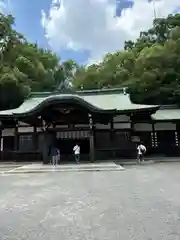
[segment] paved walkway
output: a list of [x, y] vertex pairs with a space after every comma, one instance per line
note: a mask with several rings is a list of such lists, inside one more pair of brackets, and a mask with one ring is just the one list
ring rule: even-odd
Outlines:
[[127, 167], [126, 171], [79, 172], [50, 173], [34, 174], [14, 174], [8, 176], [0, 177], [1, 184], [0, 199], [0, 215], [1, 219], [0, 226], [1, 240], [85, 240], [180, 240], [180, 162], [174, 162], [172, 163], [166, 163], [148, 164], [144, 166], [139, 165], [131, 167]]
[[[151, 157], [145, 157], [145, 164], [157, 163], [162, 162], [180, 162], [180, 157], [174, 157], [158, 156], [153, 156]], [[136, 159], [117, 159], [119, 160], [115, 160], [116, 165], [117, 164], [128, 165], [132, 165], [136, 164]]]
[[55, 172], [70, 172], [89, 171], [120, 171], [125, 169], [120, 165], [118, 165], [113, 162], [108, 162], [106, 163], [95, 163], [79, 164], [75, 164], [59, 165], [55, 166], [51, 165], [35, 164], [28, 164], [21, 166], [16, 167], [7, 171], [2, 172], [5, 174], [8, 173], [8, 174], [25, 173], [36, 173]]
[[1, 173], [12, 170], [12, 169], [23, 166], [23, 164], [9, 163], [0, 163], [0, 173]]
[[0, 160], [0, 174], [2, 174], [2, 173], [17, 169], [23, 166], [31, 164], [30, 162], [1, 162]]

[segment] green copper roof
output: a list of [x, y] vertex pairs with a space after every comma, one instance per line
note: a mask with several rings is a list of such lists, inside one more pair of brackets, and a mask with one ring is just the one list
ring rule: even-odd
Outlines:
[[109, 90], [105, 89], [103, 90], [80, 91], [70, 94], [62, 94], [57, 92], [53, 93], [32, 93], [27, 100], [23, 101], [25, 102], [17, 108], [12, 110], [0, 111], [0, 116], [9, 116], [13, 115], [16, 116], [33, 114], [34, 112], [39, 111], [43, 108], [53, 104], [54, 103], [69, 103], [67, 102], [73, 103], [73, 102], [81, 105], [93, 112], [102, 112], [121, 111], [119, 112], [126, 111], [141, 111], [146, 109], [149, 110], [155, 109], [159, 106], [149, 105], [143, 105], [135, 104], [130, 101], [129, 95], [124, 93], [122, 89], [111, 89]]
[[180, 109], [176, 107], [178, 106], [174, 106], [170, 105], [172, 106], [165, 106], [156, 111], [156, 113], [151, 115], [152, 119], [159, 121], [174, 120], [180, 120]]

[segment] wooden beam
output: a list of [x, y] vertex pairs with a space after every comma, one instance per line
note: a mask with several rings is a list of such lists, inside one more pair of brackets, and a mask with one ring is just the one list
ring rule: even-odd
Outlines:
[[90, 144], [90, 158], [91, 162], [94, 162], [95, 160], [95, 156], [94, 141], [94, 132], [93, 123], [93, 119], [91, 114], [89, 114], [89, 122], [90, 134], [89, 138]]
[[19, 148], [19, 142], [18, 129], [18, 120], [15, 125], [14, 132], [14, 149], [16, 152]]
[[3, 147], [4, 139], [2, 135], [2, 130], [0, 130], [0, 160], [3, 161]]
[[38, 150], [38, 137], [37, 128], [34, 124], [33, 129], [33, 138], [34, 150]]

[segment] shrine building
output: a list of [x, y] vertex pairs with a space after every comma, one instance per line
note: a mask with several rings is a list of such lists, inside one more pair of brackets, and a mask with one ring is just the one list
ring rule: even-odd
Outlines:
[[131, 102], [130, 97], [123, 89], [104, 89], [100, 90], [93, 90], [79, 91], [67, 93], [57, 92], [32, 93], [18, 108], [10, 110], [0, 111], [0, 116], [1, 128], [0, 132], [1, 142], [1, 148], [0, 161], [23, 161], [28, 162], [41, 161], [49, 164], [48, 149], [55, 141], [61, 153], [61, 162], [67, 162], [74, 161], [72, 148], [77, 142], [81, 148], [81, 161], [89, 161], [126, 159], [135, 158], [136, 154], [136, 145], [141, 139], [147, 148], [147, 155], [153, 155], [180, 156], [180, 150], [179, 140], [180, 132], [180, 109], [176, 106], [164, 106], [135, 104]]

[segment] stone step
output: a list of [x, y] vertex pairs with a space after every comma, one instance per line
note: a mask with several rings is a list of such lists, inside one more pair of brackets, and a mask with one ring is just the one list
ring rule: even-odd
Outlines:
[[19, 165], [0, 165], [0, 169], [9, 168], [15, 168], [23, 166], [21, 165], [23, 164]]
[[59, 165], [55, 166], [38, 164], [32, 164], [20, 167], [7, 171], [3, 172], [6, 173], [10, 174], [19, 173], [36, 173], [41, 172], [39, 173], [52, 172], [67, 172], [86, 171], [118, 171], [123, 170], [125, 169], [121, 166], [114, 163], [111, 163], [107, 164], [82, 164], [64, 165]]
[[83, 168], [79, 169], [78, 168], [70, 169], [35, 169], [23, 170], [19, 170], [9, 171], [3, 172], [4, 175], [15, 174], [21, 174], [38, 173], [47, 173], [64, 172], [92, 172], [109, 171], [122, 171], [125, 169], [122, 167], [120, 168], [91, 168], [87, 169]]

